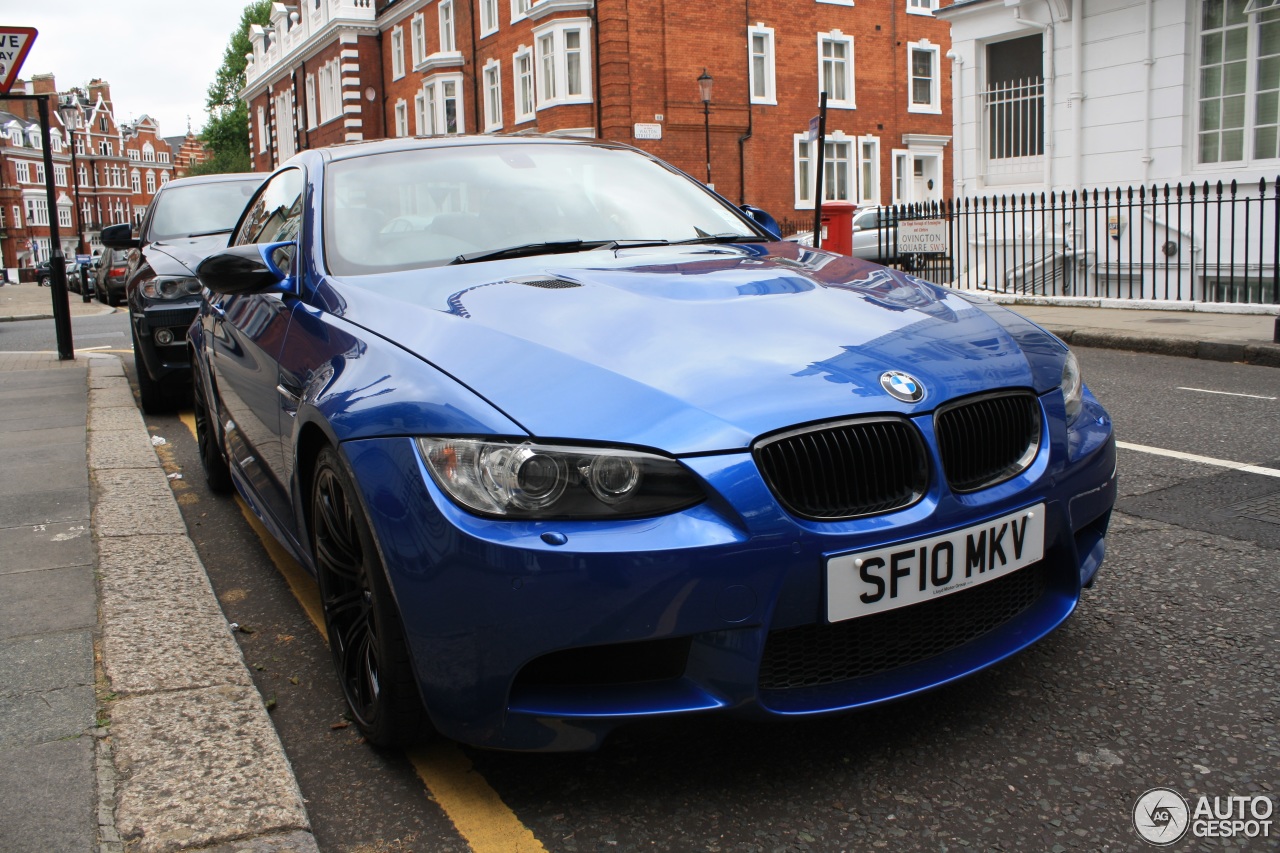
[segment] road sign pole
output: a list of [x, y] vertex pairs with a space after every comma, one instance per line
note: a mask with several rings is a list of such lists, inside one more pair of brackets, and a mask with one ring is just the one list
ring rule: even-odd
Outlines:
[[816, 164], [815, 213], [813, 236], [813, 245], [816, 249], [821, 247], [821, 216], [824, 187], [825, 157], [825, 137], [827, 106], [827, 91], [822, 91], [820, 95], [820, 105], [818, 120], [818, 131], [816, 143], [816, 155], [813, 159]]
[[51, 248], [50, 259], [50, 275], [55, 329], [59, 360], [73, 360], [74, 356], [65, 263], [57, 213], [57, 205], [52, 154], [49, 95], [36, 95], [41, 128], [46, 191]]

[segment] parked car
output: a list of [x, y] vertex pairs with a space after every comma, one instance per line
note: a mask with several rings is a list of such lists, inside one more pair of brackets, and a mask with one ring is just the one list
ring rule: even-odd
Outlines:
[[[105, 304], [113, 306], [121, 304], [124, 300], [128, 257], [128, 251], [124, 249], [114, 249], [106, 246], [98, 258], [95, 279], [94, 289], [96, 298]], [[122, 230], [131, 227], [126, 225], [110, 226]]]
[[[47, 260], [36, 264], [36, 274], [38, 285], [45, 287], [51, 286], [52, 282], [51, 261]], [[68, 289], [76, 289], [80, 269], [74, 259], [66, 259], [64, 265]]]
[[[896, 228], [891, 216], [891, 208], [875, 205], [860, 207], [854, 213], [852, 220], [852, 256], [882, 263], [897, 262]], [[790, 241], [806, 246], [813, 246], [813, 231], [804, 231], [786, 238]]]
[[149, 413], [167, 412], [189, 402], [191, 391], [187, 331], [199, 307], [201, 287], [193, 272], [196, 264], [212, 251], [225, 247], [232, 229], [248, 201], [265, 177], [261, 174], [226, 174], [184, 178], [168, 182], [157, 192], [140, 225], [135, 239], [128, 224], [112, 226], [102, 230], [102, 243], [114, 250], [130, 250], [125, 261], [125, 297], [129, 306], [135, 364], [142, 408]]
[[369, 742], [383, 746], [419, 737], [426, 719], [444, 736], [492, 748], [553, 751], [595, 748], [616, 725], [654, 715], [731, 713], [778, 719], [835, 713], [906, 697], [988, 668], [1042, 638], [1069, 616], [1098, 569], [1117, 485], [1111, 420], [1083, 384], [1075, 356], [1053, 335], [1004, 308], [865, 261], [779, 241], [772, 219], [754, 208], [738, 209], [650, 155], [619, 144], [550, 137], [394, 139], [301, 152], [276, 171], [250, 203], [228, 246], [196, 267], [207, 296], [191, 329], [197, 445], [211, 488], [237, 488], [273, 534], [316, 577], [331, 649], [351, 714]]

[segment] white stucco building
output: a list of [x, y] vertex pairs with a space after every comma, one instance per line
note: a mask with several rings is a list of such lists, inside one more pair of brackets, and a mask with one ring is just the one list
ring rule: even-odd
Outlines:
[[[1280, 0], [961, 0], [936, 13], [952, 24], [953, 195], [967, 197], [1111, 190], [1094, 211], [1080, 206], [1029, 222], [971, 229], [967, 239], [996, 259], [977, 273], [987, 286], [1003, 289], [1015, 284], [1048, 293], [1056, 286], [1092, 295], [1272, 302], [1275, 298], [1276, 219], [1275, 182], [1280, 172]], [[1031, 244], [1023, 259], [1009, 259], [1019, 241]], [[1030, 272], [1033, 260], [1053, 273], [1050, 279]], [[1189, 203], [1193, 183], [1200, 205]]]

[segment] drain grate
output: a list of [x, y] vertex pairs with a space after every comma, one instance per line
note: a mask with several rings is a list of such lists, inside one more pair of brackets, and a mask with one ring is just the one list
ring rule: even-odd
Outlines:
[[1280, 525], [1280, 492], [1254, 498], [1235, 504], [1230, 507], [1236, 515], [1273, 524]]

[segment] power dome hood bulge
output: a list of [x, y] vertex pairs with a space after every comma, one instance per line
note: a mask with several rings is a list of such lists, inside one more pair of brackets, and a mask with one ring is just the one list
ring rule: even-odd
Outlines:
[[[640, 249], [547, 256], [343, 279], [326, 298], [344, 318], [399, 344], [462, 382], [536, 436], [636, 444], [677, 454], [744, 448], [759, 435], [796, 424], [868, 413], [919, 414], [955, 397], [999, 387], [1030, 387], [1041, 393], [1059, 385], [1065, 346], [1029, 321], [982, 300], [974, 300], [871, 263], [783, 243], [762, 245]], [[886, 370], [906, 370], [922, 382], [927, 394], [918, 404], [901, 403], [882, 390], [879, 377]]]

